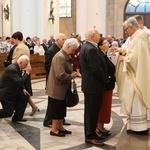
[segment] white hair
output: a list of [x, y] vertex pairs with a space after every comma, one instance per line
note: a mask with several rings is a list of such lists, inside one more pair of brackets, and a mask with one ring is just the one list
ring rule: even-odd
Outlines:
[[76, 38], [71, 38], [67, 39], [64, 43], [64, 44], [62, 48], [65, 49], [66, 49], [67, 46], [74, 46], [79, 47], [79, 44]]
[[113, 41], [112, 44], [112, 46], [118, 46], [118, 42], [117, 41]]
[[123, 26], [130, 27], [128, 26], [133, 26], [137, 28], [139, 27], [137, 20], [133, 17], [131, 17], [127, 19], [123, 24]]
[[27, 62], [25, 61], [29, 62], [29, 57], [26, 55], [22, 55], [18, 58], [17, 62], [19, 63], [22, 62]]

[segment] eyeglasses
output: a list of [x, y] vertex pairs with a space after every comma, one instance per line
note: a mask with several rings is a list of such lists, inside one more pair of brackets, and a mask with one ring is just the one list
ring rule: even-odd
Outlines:
[[131, 26], [129, 26], [125, 28], [124, 31], [128, 31], [126, 30]]

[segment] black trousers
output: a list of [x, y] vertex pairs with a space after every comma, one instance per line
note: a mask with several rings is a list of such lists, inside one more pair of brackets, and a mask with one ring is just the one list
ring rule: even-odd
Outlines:
[[49, 114], [50, 114], [50, 102], [51, 98], [49, 96], [48, 99], [48, 103], [46, 112], [44, 120], [43, 125], [49, 126], [52, 122], [52, 119]]
[[[14, 113], [14, 115], [12, 119], [13, 120], [18, 120], [22, 119], [27, 105], [29, 97], [28, 95], [24, 95], [23, 91], [21, 90], [23, 89], [19, 89], [19, 91], [18, 91], [16, 100], [12, 99], [6, 100], [8, 99], [1, 100], [2, 108], [4, 109], [0, 109], [0, 118], [2, 118], [11, 117], [13, 114]], [[14, 111], [14, 109], [15, 110], [15, 114]]]
[[95, 131], [97, 126], [98, 117], [100, 109], [102, 102], [103, 92], [102, 92], [98, 94], [90, 94], [84, 93], [85, 102], [84, 117], [84, 126], [85, 138], [88, 139], [95, 139], [97, 136]]
[[24, 94], [22, 89], [19, 90], [16, 100], [15, 111], [15, 112], [13, 116], [12, 120], [19, 120], [23, 118], [26, 107], [29, 99], [29, 96]]
[[14, 102], [9, 100], [1, 100], [2, 108], [1, 110], [0, 108], [0, 118], [2, 118], [11, 117], [13, 114], [14, 109], [15, 105], [15, 100]]

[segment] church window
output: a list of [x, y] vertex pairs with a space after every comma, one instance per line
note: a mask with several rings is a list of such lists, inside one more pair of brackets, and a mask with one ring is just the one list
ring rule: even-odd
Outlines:
[[126, 20], [128, 18], [133, 16], [134, 15], [139, 15], [143, 16], [144, 21], [144, 25], [148, 27], [149, 29], [150, 27], [150, 16], [149, 18], [150, 14], [150, 0], [128, 0], [128, 3], [127, 1], [126, 6], [124, 12], [125, 12], [124, 15], [124, 20]]
[[71, 17], [71, 0], [59, 0], [59, 17]]
[[129, 0], [129, 1], [126, 8], [125, 12], [128, 13], [132, 12], [136, 13], [140, 13], [138, 12], [143, 13], [150, 12], [150, 8], [149, 10], [150, 6], [150, 0]]

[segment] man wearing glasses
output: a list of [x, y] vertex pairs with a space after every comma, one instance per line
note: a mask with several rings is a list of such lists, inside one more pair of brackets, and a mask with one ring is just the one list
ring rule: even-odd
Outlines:
[[[127, 50], [127, 54], [124, 56], [120, 56], [119, 60], [121, 61], [118, 63], [123, 63], [124, 71], [122, 74], [119, 74], [118, 71], [122, 71], [118, 69], [116, 74], [117, 78], [118, 89], [122, 88], [122, 92], [121, 94], [118, 92], [119, 95], [121, 95], [122, 105], [121, 109], [121, 113], [126, 114], [128, 118], [127, 127], [127, 133], [143, 134], [147, 134], [148, 133], [147, 116], [147, 110], [150, 110], [149, 91], [150, 90], [146, 87], [149, 87], [150, 83], [150, 65], [149, 67], [150, 61], [150, 55], [149, 50], [150, 52], [149, 34], [143, 30], [139, 29], [139, 26], [137, 20], [133, 17], [131, 17], [124, 22], [123, 25], [126, 34], [127, 33], [130, 37], [130, 42], [129, 47], [125, 50]], [[122, 81], [121, 80], [123, 76], [120, 75], [125, 74], [124, 75], [124, 81], [125, 82], [121, 83]]]

